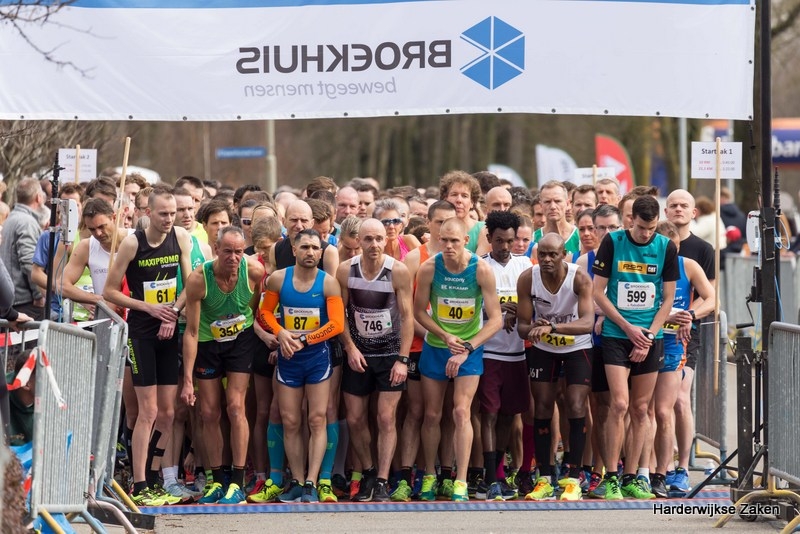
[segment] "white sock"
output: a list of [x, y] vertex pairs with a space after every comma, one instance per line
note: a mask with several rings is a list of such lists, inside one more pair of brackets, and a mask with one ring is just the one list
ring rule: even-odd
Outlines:
[[639, 476], [643, 476], [647, 478], [649, 481], [649, 475], [650, 473], [649, 468], [639, 468], [637, 472], [637, 477]]
[[176, 466], [166, 467], [162, 468], [162, 472], [164, 480], [164, 487], [168, 487], [169, 485], [177, 482], [178, 465], [174, 465]]

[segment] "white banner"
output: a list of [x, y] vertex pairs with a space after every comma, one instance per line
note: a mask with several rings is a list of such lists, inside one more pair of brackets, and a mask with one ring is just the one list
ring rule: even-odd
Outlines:
[[179, 0], [76, 0], [40, 25], [21, 24], [23, 36], [8, 25], [0, 34], [0, 119], [133, 120], [224, 120], [413, 115], [460, 113], [537, 113], [664, 116], [741, 119], [752, 118], [755, 0], [493, 0]]
[[564, 150], [543, 145], [536, 145], [536, 154], [538, 186], [540, 187], [545, 183], [552, 180], [563, 181], [572, 181], [574, 176], [577, 165], [572, 157]]

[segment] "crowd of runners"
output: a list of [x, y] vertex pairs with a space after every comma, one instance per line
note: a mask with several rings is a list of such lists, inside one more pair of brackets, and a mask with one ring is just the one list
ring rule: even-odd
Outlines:
[[129, 362], [125, 372], [120, 461], [130, 473], [132, 500], [143, 507], [176, 504], [440, 500], [651, 499], [689, 490], [687, 469], [694, 429], [690, 393], [699, 347], [697, 329], [701, 319], [714, 320], [713, 248], [690, 232], [695, 200], [686, 190], [672, 191], [661, 209], [655, 188], [638, 187], [622, 196], [614, 179], [581, 186], [551, 180], [536, 190], [512, 186], [487, 172], [450, 171], [432, 188], [404, 186], [382, 190], [373, 178], [357, 178], [344, 185], [320, 176], [298, 191], [284, 186], [272, 193], [251, 185], [235, 189], [189, 176], [152, 186], [137, 175], [101, 177], [85, 185], [67, 184], [57, 194], [82, 206], [79, 240], [58, 244], [53, 261], [53, 302], [43, 311], [50, 232], [34, 229], [46, 195], [37, 179], [23, 179], [16, 188], [16, 203], [3, 227], [3, 259], [17, 290], [14, 307], [24, 317], [64, 319], [63, 298], [75, 303], [74, 318], [88, 318], [101, 299], [125, 316], [129, 326]]

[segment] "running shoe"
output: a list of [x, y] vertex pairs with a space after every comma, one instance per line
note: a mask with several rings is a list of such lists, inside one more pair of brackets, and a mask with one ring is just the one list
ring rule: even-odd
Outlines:
[[256, 495], [262, 492], [266, 481], [267, 480], [261, 479], [255, 481], [254, 485], [251, 490], [247, 492], [248, 499], [252, 495]]
[[582, 469], [580, 473], [579, 480], [581, 489], [584, 493], [588, 491], [589, 486], [591, 479], [591, 471], [585, 470]]
[[365, 475], [360, 482], [360, 489], [354, 500], [358, 502], [369, 502], [372, 500], [377, 480], [377, 475]]
[[637, 475], [635, 480], [639, 481], [641, 487], [649, 492], [651, 492], [650, 482], [650, 478], [648, 476], [642, 475]]
[[667, 488], [665, 482], [665, 477], [656, 473], [652, 475], [651, 480], [651, 492], [658, 498], [667, 498], [669, 497]]
[[503, 500], [513, 500], [517, 498], [519, 494], [516, 484], [514, 487], [509, 486], [506, 480], [500, 480], [499, 482], [501, 490], [503, 496]]
[[432, 501], [436, 500], [437, 486], [438, 486], [437, 481], [436, 475], [425, 475], [422, 480], [422, 484], [419, 498], [423, 501]]
[[655, 498], [655, 495], [649, 491], [648, 487], [644, 485], [642, 480], [635, 478], [628, 483], [621, 486], [620, 490], [623, 496], [643, 500]]
[[179, 498], [182, 504], [190, 504], [203, 495], [201, 492], [196, 492], [191, 490], [183, 484], [177, 481], [175, 481], [164, 488], [165, 491], [172, 496]]
[[443, 480], [439, 486], [436, 494], [437, 500], [453, 500], [454, 485], [454, 481], [448, 478]]
[[300, 502], [301, 498], [303, 494], [303, 488], [296, 479], [292, 479], [288, 487], [280, 494], [279, 498], [280, 502], [287, 503], [296, 502]]
[[534, 486], [533, 481], [532, 475], [529, 473], [518, 473], [517, 483], [518, 491], [518, 495], [526, 495], [532, 491]]
[[587, 491], [587, 495], [591, 498], [604, 498], [605, 492], [605, 486], [601, 475], [597, 473], [592, 473], [590, 478], [589, 485]]
[[475, 492], [474, 497], [479, 500], [488, 500], [489, 485], [482, 479], [478, 483]]
[[215, 482], [208, 486], [204, 494], [198, 501], [199, 504], [209, 504], [216, 503], [225, 496], [224, 495], [222, 484], [218, 482]]
[[511, 469], [505, 479], [506, 484], [509, 489], [517, 490], [518, 488], [516, 480], [517, 480], [518, 469]]
[[201, 495], [204, 494], [207, 488], [207, 481], [205, 473], [201, 471], [195, 475], [193, 486], [195, 491], [201, 492]]
[[536, 484], [533, 490], [529, 493], [525, 495], [525, 500], [531, 501], [532, 500], [538, 501], [547, 499], [554, 495], [554, 488], [547, 477], [540, 476], [536, 481]]
[[273, 483], [272, 479], [267, 479], [264, 483], [259, 493], [247, 495], [247, 502], [254, 503], [268, 503], [277, 501], [283, 491], [281, 487]]
[[457, 480], [454, 483], [451, 479], [447, 479], [443, 482], [443, 486], [448, 482], [450, 482], [452, 486], [451, 500], [455, 502], [464, 502], [469, 501], [467, 485], [465, 481]]
[[689, 478], [688, 473], [685, 468], [678, 467], [675, 472], [674, 480], [672, 482], [669, 486], [669, 489], [685, 492], [689, 492], [691, 488], [689, 484]]
[[412, 492], [411, 496], [412, 500], [416, 500], [420, 499], [420, 495], [422, 490], [422, 485], [423, 479], [425, 475], [424, 471], [417, 470], [414, 475], [412, 482]]
[[473, 472], [472, 476], [468, 477], [467, 483], [468, 489], [468, 495], [473, 498], [476, 494], [476, 492], [478, 487], [483, 480], [483, 477], [479, 474], [474, 474]]
[[409, 502], [411, 499], [412, 490], [407, 481], [402, 479], [391, 495], [391, 501], [396, 502]]
[[[623, 498], [620, 487], [618, 477], [612, 475], [604, 480], [603, 484], [600, 485], [604, 487], [603, 493], [605, 500], [622, 500]], [[595, 493], [597, 494], [597, 490]]]
[[356, 498], [360, 491], [361, 479], [357, 480], [351, 480], [350, 484], [349, 493], [349, 501], [356, 501]]
[[153, 494], [150, 488], [145, 488], [140, 493], [131, 495], [131, 498], [136, 505], [145, 507], [165, 506], [169, 504], [160, 496]]
[[301, 503], [315, 503], [319, 502], [319, 496], [316, 488], [312, 482], [308, 481], [303, 485], [301, 492]]
[[485, 500], [490, 501], [501, 501], [512, 500], [517, 497], [517, 492], [509, 487], [503, 482], [494, 482], [487, 489]]
[[344, 476], [338, 473], [334, 474], [331, 480], [331, 485], [334, 495], [338, 498], [343, 498], [348, 494], [347, 489], [347, 482]]
[[669, 471], [669, 469], [666, 473], [665, 478], [665, 484], [669, 489], [674, 482], [676, 473], [676, 471], [675, 470]]
[[338, 502], [338, 499], [334, 492], [332, 488], [331, 481], [326, 479], [320, 479], [318, 487], [318, 496], [320, 502]]
[[246, 498], [244, 493], [238, 484], [234, 483], [230, 483], [224, 497], [218, 500], [218, 504], [242, 504], [246, 502]]
[[156, 496], [161, 497], [169, 505], [182, 504], [182, 499], [178, 497], [173, 496], [166, 492], [158, 483], [151, 488], [151, 492]]
[[577, 501], [582, 499], [582, 492], [579, 480], [574, 478], [566, 478], [559, 481], [559, 484], [563, 489], [559, 500]]
[[372, 499], [373, 502], [390, 502], [390, 497], [388, 487], [388, 482], [376, 482], [375, 488], [373, 492]]

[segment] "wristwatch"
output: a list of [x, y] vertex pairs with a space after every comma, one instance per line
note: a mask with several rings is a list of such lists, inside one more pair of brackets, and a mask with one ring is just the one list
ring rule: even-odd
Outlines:
[[549, 325], [551, 328], [551, 333], [557, 333], [557, 330], [556, 323], [555, 323], [551, 321], [550, 320]]
[[173, 310], [176, 314], [180, 314], [180, 309], [176, 306], [172, 306], [172, 312]]
[[653, 341], [655, 340], [655, 334], [654, 334], [648, 330], [644, 329], [642, 329], [642, 332], [648, 340]]
[[468, 352], [470, 354], [474, 352], [475, 350], [475, 348], [468, 342], [464, 342], [463, 345]]
[[410, 360], [408, 356], [397, 355], [399, 356], [396, 357], [396, 361], [406, 365], [408, 365]]
[[309, 345], [306, 334], [304, 334], [299, 337], [299, 341], [303, 344], [304, 347], [308, 347]]
[[696, 319], [695, 311], [693, 309], [689, 309], [688, 312], [691, 316], [692, 317], [692, 321], [695, 321]]

